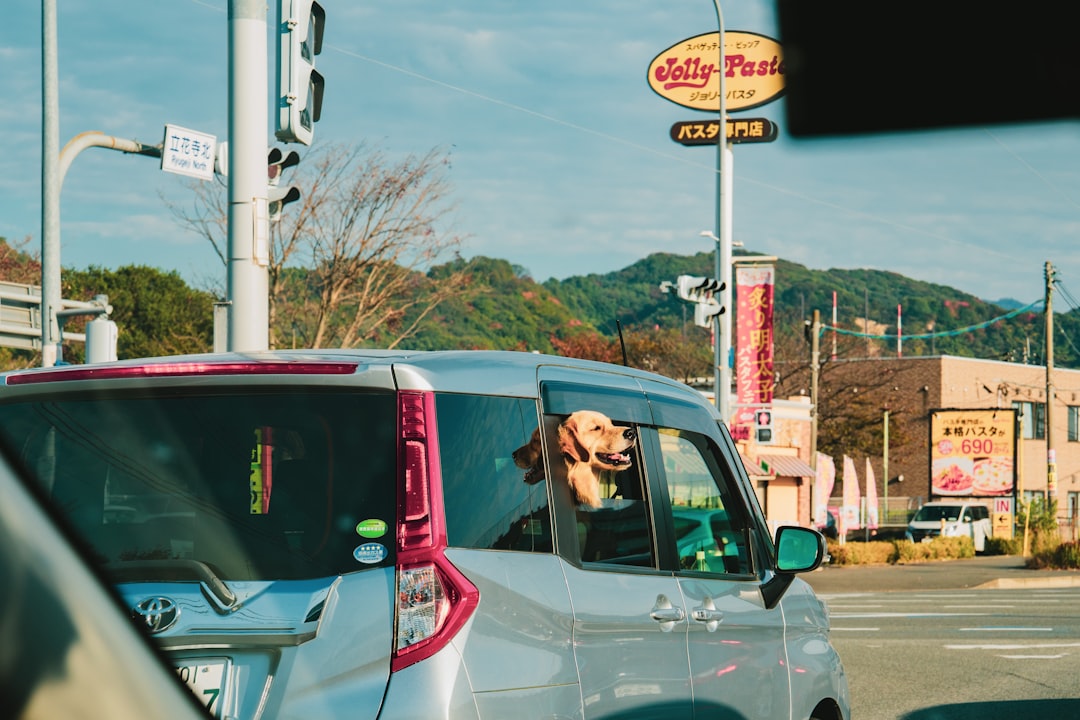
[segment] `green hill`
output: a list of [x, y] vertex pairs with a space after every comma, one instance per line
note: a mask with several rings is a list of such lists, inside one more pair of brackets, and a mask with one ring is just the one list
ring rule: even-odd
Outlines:
[[[694, 327], [692, 305], [660, 290], [661, 281], [675, 281], [679, 274], [713, 276], [713, 255], [708, 252], [686, 257], [658, 252], [613, 273], [578, 276], [537, 284], [520, 269], [500, 260], [476, 257], [467, 264], [481, 293], [468, 303], [451, 303], [408, 344], [414, 347], [489, 347], [551, 351], [551, 337], [563, 338], [588, 331], [616, 339], [621, 325], [623, 332], [649, 332], [659, 329], [680, 331], [688, 337], [707, 338], [707, 331]], [[776, 263], [775, 328], [777, 347], [803, 342], [805, 322], [817, 308], [825, 325], [832, 325], [834, 291], [837, 309], [836, 326], [850, 333], [845, 352], [852, 356], [896, 353], [897, 307], [902, 309], [902, 351], [904, 355], [956, 355], [1042, 364], [1045, 326], [1040, 307], [1032, 307], [1016, 316], [993, 323], [1022, 305], [1005, 308], [949, 287], [914, 280], [895, 273], [878, 270], [814, 270], [781, 259]], [[1080, 327], [1080, 311], [1056, 315], [1055, 364], [1072, 368], [1080, 364], [1080, 354], [1070, 341]], [[892, 338], [867, 338], [863, 334]]]
[[[462, 269], [472, 277], [468, 296], [442, 303], [402, 345], [417, 349], [452, 348], [582, 353], [619, 360], [620, 350], [632, 346], [631, 362], [653, 368], [667, 367], [657, 358], [677, 359], [680, 376], [711, 376], [710, 331], [693, 325], [693, 306], [660, 287], [683, 274], [712, 276], [715, 261], [712, 252], [686, 256], [658, 252], [617, 271], [536, 283], [525, 270], [504, 260], [482, 257], [455, 260], [430, 271], [432, 277]], [[1007, 300], [994, 304], [946, 286], [923, 282], [882, 270], [815, 270], [780, 259], [776, 264], [774, 340], [778, 362], [807, 363], [806, 322], [817, 309], [824, 324], [833, 325], [833, 293], [836, 297], [836, 326], [841, 331], [838, 353], [846, 357], [887, 356], [897, 352], [897, 307], [902, 308], [902, 351], [905, 356], [945, 354], [1043, 365], [1045, 325], [1041, 305]], [[148, 268], [65, 270], [64, 294], [75, 299], [105, 292], [114, 306], [113, 318], [121, 328], [121, 353], [123, 357], [210, 349], [213, 340], [209, 309], [214, 299], [207, 291], [189, 288], [178, 275]], [[1073, 339], [1080, 334], [1080, 309], [1055, 313], [1055, 365], [1080, 368], [1080, 351]], [[0, 239], [0, 280], [33, 283], [41, 267], [24, 252]], [[0, 348], [0, 365], [13, 366], [34, 362], [29, 352]], [[1063, 288], [1058, 310], [1076, 305]], [[737, 250], [736, 259], [749, 256]]]

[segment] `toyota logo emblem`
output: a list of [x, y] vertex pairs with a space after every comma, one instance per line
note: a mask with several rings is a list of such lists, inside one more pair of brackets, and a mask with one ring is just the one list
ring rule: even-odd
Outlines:
[[180, 608], [174, 601], [166, 597], [152, 597], [139, 602], [132, 610], [132, 617], [143, 624], [151, 633], [160, 633], [174, 625], [180, 614]]

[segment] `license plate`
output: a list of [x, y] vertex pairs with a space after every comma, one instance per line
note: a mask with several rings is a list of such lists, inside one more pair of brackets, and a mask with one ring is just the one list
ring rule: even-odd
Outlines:
[[176, 670], [181, 680], [185, 682], [196, 696], [203, 702], [214, 717], [220, 717], [226, 687], [227, 677], [228, 661], [224, 659], [201, 659], [197, 662], [193, 662], [176, 665]]

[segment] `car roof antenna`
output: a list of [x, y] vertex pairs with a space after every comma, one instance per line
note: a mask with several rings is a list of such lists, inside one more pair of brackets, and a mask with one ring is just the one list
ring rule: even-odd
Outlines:
[[616, 323], [617, 327], [622, 355], [622, 359], [624, 366], [628, 366], [627, 353], [624, 339], [622, 329], [621, 322], [616, 318]]

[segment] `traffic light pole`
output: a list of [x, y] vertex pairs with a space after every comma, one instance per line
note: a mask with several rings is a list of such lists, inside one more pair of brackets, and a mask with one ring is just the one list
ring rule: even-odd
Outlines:
[[267, 104], [268, 70], [266, 0], [229, 0], [228, 181], [228, 258], [227, 277], [228, 331], [227, 350], [239, 352], [266, 350], [269, 346], [269, 238], [267, 173], [268, 111]]
[[730, 394], [732, 375], [730, 362], [732, 345], [731, 341], [732, 321], [735, 310], [731, 305], [732, 277], [731, 165], [732, 161], [730, 144], [726, 141], [726, 68], [724, 38], [724, 23], [719, 0], [714, 0], [719, 34], [719, 120], [720, 136], [717, 143], [717, 177], [716, 232], [717, 240], [715, 276], [722, 284], [720, 292], [720, 305], [729, 310], [714, 319], [714, 396], [716, 406], [725, 424], [731, 424]]

